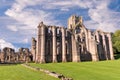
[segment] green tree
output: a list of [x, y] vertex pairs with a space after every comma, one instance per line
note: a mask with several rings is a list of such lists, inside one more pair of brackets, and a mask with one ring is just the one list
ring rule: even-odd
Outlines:
[[115, 32], [112, 36], [113, 49], [114, 53], [120, 53], [120, 30], [119, 30], [115, 31]]

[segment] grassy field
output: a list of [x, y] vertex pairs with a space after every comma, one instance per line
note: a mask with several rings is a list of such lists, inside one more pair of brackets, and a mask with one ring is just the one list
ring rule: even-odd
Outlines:
[[60, 80], [53, 77], [47, 75], [41, 72], [34, 71], [26, 68], [22, 66], [20, 64], [16, 65], [0, 65], [0, 80]]
[[[66, 76], [74, 79], [75, 80], [120, 80], [120, 60], [116, 60], [112, 61], [107, 61], [93, 62], [71, 63], [73, 62], [67, 63], [56, 63], [40, 64], [30, 63], [31, 66], [35, 66], [38, 67], [52, 71], [54, 71], [62, 74]], [[57, 79], [52, 77], [45, 74], [44, 73], [31, 70], [24, 67], [19, 64], [17, 65], [0, 65], [0, 80], [59, 80]]]
[[39, 67], [45, 69], [52, 71], [53, 71], [64, 74], [65, 76], [73, 78], [75, 80], [120, 80], [120, 60], [117, 60], [113, 61], [106, 61], [94, 62], [90, 62], [74, 63], [55, 63], [41, 64], [37, 64], [31, 63], [30, 65]]

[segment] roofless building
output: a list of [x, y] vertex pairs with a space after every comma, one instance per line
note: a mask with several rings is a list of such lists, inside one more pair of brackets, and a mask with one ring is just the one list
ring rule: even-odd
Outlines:
[[94, 31], [94, 32], [86, 28], [83, 23], [82, 17], [77, 16], [73, 15], [75, 16], [71, 16], [68, 20], [68, 24], [67, 28], [63, 27], [53, 26], [49, 26], [45, 25], [42, 21], [38, 26], [37, 40], [36, 41], [33, 37], [32, 40], [32, 48], [31, 48], [33, 56], [33, 60], [36, 62], [44, 63], [51, 62], [74, 62], [87, 61], [91, 61], [108, 60], [112, 60], [114, 59], [112, 45], [111, 37], [111, 33], [107, 32], [102, 32], [104, 31], [98, 30]]

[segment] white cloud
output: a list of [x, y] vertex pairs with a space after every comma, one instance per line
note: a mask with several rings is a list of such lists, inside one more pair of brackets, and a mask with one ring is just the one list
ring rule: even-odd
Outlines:
[[16, 1], [13, 5], [11, 9], [9, 9], [4, 13], [7, 15], [18, 21], [23, 24], [28, 25], [30, 28], [32, 25], [32, 29], [33, 28], [38, 25], [38, 24], [40, 21], [44, 21], [46, 24], [50, 24], [51, 23], [56, 24], [57, 22], [52, 15], [53, 14], [49, 12], [49, 13], [39, 9], [26, 8], [26, 7], [31, 6], [33, 6], [39, 4], [40, 2], [44, 2], [43, 1], [35, 0], [36, 1], [31, 0], [27, 1], [29, 0], [20, 0], [22, 1], [17, 0]]
[[[113, 22], [113, 18], [115, 23], [112, 24], [117, 24], [115, 19], [117, 15], [113, 17], [111, 16], [117, 13], [112, 13], [114, 12], [109, 9], [108, 8], [109, 3], [110, 5], [111, 0], [89, 0], [91, 1], [87, 0], [79, 0], [73, 1], [75, 0], [68, 0], [70, 1], [66, 0], [62, 1], [54, 0], [55, 1], [51, 0], [47, 1], [41, 0], [28, 0], [30, 1], [26, 0], [16, 0], [14, 4], [13, 4], [11, 8], [6, 11], [5, 14], [12, 18], [16, 20], [20, 23], [25, 25], [28, 30], [31, 29], [35, 29], [39, 22], [42, 21], [49, 25], [50, 24], [55, 25], [59, 25], [63, 24], [61, 23], [54, 18], [55, 17], [52, 12], [48, 11], [50, 12], [48, 12], [43, 9], [58, 9], [62, 11], [66, 11], [69, 12], [71, 8], [78, 7], [82, 9], [82, 8], [84, 9], [88, 9], [88, 14], [91, 19], [91, 20], [87, 22], [86, 26], [90, 28], [92, 25], [95, 29], [97, 25], [97, 28], [101, 28], [103, 31], [105, 26], [106, 28], [108, 24], [111, 26], [111, 29], [109, 29], [109, 31], [113, 31], [112, 32], [116, 30], [116, 25], [110, 25], [108, 22], [109, 19], [109, 22]], [[32, 7], [37, 5], [37, 6], [41, 7], [39, 8], [33, 9]], [[20, 28], [24, 30], [25, 29], [21, 26], [22, 27], [18, 27], [16, 28]], [[94, 22], [96, 26], [94, 27], [94, 24], [93, 24]], [[91, 22], [92, 20], [92, 24], [88, 22]], [[56, 14], [59, 13], [58, 11]], [[103, 27], [100, 26], [103, 25]], [[119, 12], [118, 14], [120, 14]], [[87, 25], [88, 23], [89, 25]], [[107, 30], [108, 32], [108, 29]]]
[[[112, 0], [63, 0], [65, 1], [59, 0], [15, 0], [13, 3], [13, 0], [11, 4], [11, 8], [7, 9], [5, 13], [6, 15], [6, 17], [4, 19], [0, 17], [1, 24], [3, 24], [2, 30], [4, 28], [6, 32], [1, 32], [1, 30], [0, 29], [0, 33], [5, 33], [4, 36], [0, 34], [0, 38], [2, 36], [2, 38], [10, 42], [21, 43], [27, 44], [30, 43], [31, 37], [36, 35], [37, 33], [37, 27], [39, 23], [39, 22], [43, 21], [45, 24], [50, 25], [58, 25], [63, 26], [63, 24], [67, 24], [65, 21], [68, 19], [64, 20], [63, 20], [66, 15], [71, 15], [71, 13], [75, 14], [76, 12], [79, 13], [83, 13], [78, 10], [80, 9], [84, 10], [85, 9], [87, 13], [84, 15], [82, 16], [89, 16], [90, 19], [86, 21], [84, 21], [85, 26], [90, 29], [101, 29], [105, 31], [110, 31], [114, 32], [115, 30], [120, 29], [119, 24], [120, 26], [120, 12], [116, 12], [112, 10], [109, 9], [108, 6]], [[74, 11], [76, 10], [76, 7], [78, 11]], [[59, 17], [61, 19], [59, 22]], [[60, 22], [60, 21], [65, 22], [63, 23]], [[8, 0], [5, 0], [4, 4], [5, 2]], [[58, 16], [56, 19], [56, 15]], [[10, 31], [6, 31], [7, 30], [11, 30]], [[8, 29], [5, 29], [6, 27]], [[64, 14], [65, 12], [65, 16]]]
[[2, 49], [6, 47], [9, 47], [15, 49], [14, 45], [11, 44], [11, 43], [4, 41], [6, 40], [0, 39], [0, 49]]
[[69, 9], [65, 8], [61, 8], [61, 11], [69, 11]]
[[[102, 24], [104, 21], [104, 25], [103, 23], [104, 26], [106, 21], [106, 27], [108, 23], [109, 24], [107, 21], [109, 20], [111, 23], [112, 19], [114, 19], [117, 17], [110, 17], [115, 14], [114, 11], [112, 11], [108, 9], [108, 5], [110, 4], [111, 0], [90, 0], [92, 1], [86, 0], [79, 0], [73, 1], [75, 0], [68, 0], [70, 1], [66, 0], [62, 1], [54, 0], [55, 1], [51, 0], [47, 1], [41, 0], [16, 0], [14, 4], [13, 4], [11, 8], [6, 11], [5, 14], [12, 18], [16, 20], [20, 23], [25, 25], [27, 29], [35, 29], [35, 25], [36, 27], [40, 21], [44, 21], [46, 23], [44, 24], [61, 25], [58, 21], [53, 18], [56, 17], [52, 14], [55, 12], [47, 12], [43, 9], [56, 9], [56, 8], [61, 10], [62, 11], [70, 11], [71, 8], [78, 7], [82, 9], [88, 9], [88, 14], [91, 19], [89, 22], [94, 21], [91, 23], [95, 23]], [[39, 6], [40, 8], [33, 9], [32, 7], [34, 6]], [[89, 23], [89, 25], [85, 25], [88, 27], [90, 26], [94, 26], [94, 25]], [[114, 24], [118, 24], [116, 22], [116, 20]], [[98, 29], [100, 26], [101, 25], [98, 25]], [[109, 30], [112, 31], [113, 31], [113, 29]], [[116, 16], [118, 16], [117, 14]]]
[[[36, 31], [34, 30], [38, 28], [37, 27], [39, 23], [39, 22], [43, 21], [44, 23], [49, 25], [50, 24], [56, 25], [60, 25], [59, 22], [60, 21], [55, 20], [54, 17], [50, 11], [49, 13], [45, 11], [39, 9], [27, 8], [29, 6], [33, 6], [39, 4], [43, 4], [41, 3], [45, 1], [39, 0], [34, 0], [36, 1], [31, 0], [27, 1], [29, 0], [20, 0], [22, 1], [16, 0], [14, 4], [13, 4], [11, 8], [6, 11], [5, 14], [10, 17], [17, 21], [18, 21], [19, 25], [18, 24], [13, 27], [12, 25], [12, 28], [10, 24], [10, 27], [8, 24], [8, 28], [13, 31], [15, 31], [19, 29], [19, 32], [20, 34], [27, 33], [29, 36], [32, 32], [34, 35]], [[14, 27], [17, 26], [16, 28]]]
[[[95, 8], [89, 8], [88, 13], [91, 19], [90, 21], [92, 21], [96, 23], [97, 23], [97, 28], [95, 29], [103, 29], [101, 30], [105, 31], [109, 32], [107, 31], [112, 32], [113, 32], [118, 29], [118, 22], [120, 22], [119, 18], [120, 18], [120, 17], [117, 17], [120, 15], [120, 12], [116, 12], [112, 11], [108, 8], [109, 3], [110, 5], [110, 0], [102, 1], [104, 0], [99, 1], [97, 2], [97, 0], [96, 1], [96, 5]], [[90, 28], [94, 27], [94, 24], [89, 23], [90, 26], [93, 26]], [[98, 3], [99, 2], [99, 5]]]
[[18, 31], [17, 27], [13, 25], [10, 25], [6, 27], [8, 28], [8, 29], [15, 32]]
[[24, 44], [28, 43], [29, 40], [26, 38], [22, 40], [22, 43], [26, 43]]
[[57, 20], [54, 19], [54, 16], [51, 15], [53, 14], [49, 12], [49, 13], [39, 9], [27, 8], [29, 6], [33, 6], [38, 4], [42, 4], [39, 2], [44, 2], [44, 0], [43, 1], [41, 0], [28, 0], [30, 1], [26, 0], [16, 0], [13, 4], [11, 8], [6, 11], [6, 12], [4, 13], [12, 19], [18, 22], [17, 23], [17, 24], [14, 23], [10, 25], [8, 23], [7, 28], [10, 30], [16, 32], [17, 30], [17, 34], [16, 36], [14, 34], [14, 37], [12, 36], [14, 38], [15, 36], [15, 38], [17, 37], [18, 38], [13, 41], [15, 42], [22, 43], [24, 44], [29, 42], [31, 41], [23, 38], [25, 37], [27, 38], [30, 39], [30, 37], [34, 36], [37, 32], [36, 29], [37, 31], [37, 27], [39, 23], [39, 22], [43, 21], [46, 24], [52, 24], [56, 25], [55, 24], [59, 25]]
[[11, 6], [13, 2], [13, 0], [0, 0], [0, 8], [3, 8], [7, 6]]

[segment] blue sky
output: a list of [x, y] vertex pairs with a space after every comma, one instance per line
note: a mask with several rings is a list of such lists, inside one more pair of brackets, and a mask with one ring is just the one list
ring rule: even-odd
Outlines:
[[0, 0], [0, 48], [3, 48], [7, 46], [13, 48], [17, 49], [20, 47], [26, 47], [30, 48], [31, 44], [31, 37], [36, 37], [37, 35], [37, 25], [42, 21], [47, 25], [52, 25], [61, 26], [67, 27], [67, 19], [72, 15], [74, 15], [83, 16], [84, 24], [88, 29], [100, 29], [104, 31], [110, 32], [114, 32], [116, 30], [120, 29], [120, 0]]

